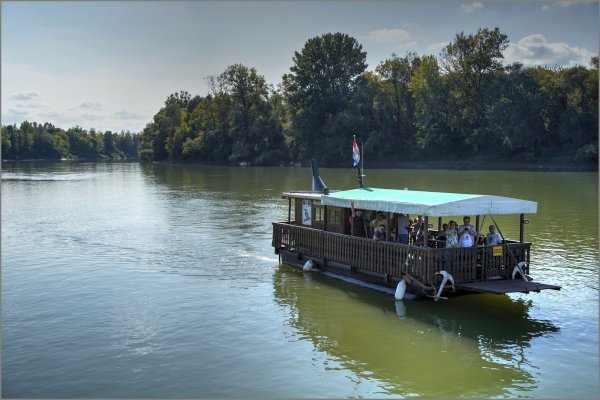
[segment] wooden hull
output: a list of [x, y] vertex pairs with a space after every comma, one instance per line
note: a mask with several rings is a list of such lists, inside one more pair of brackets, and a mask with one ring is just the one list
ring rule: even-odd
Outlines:
[[[371, 284], [377, 285], [384, 289], [381, 291], [393, 294], [401, 278], [387, 276], [347, 265], [330, 261], [325, 261], [302, 255], [299, 256], [295, 253], [283, 250], [280, 250], [279, 254], [283, 263], [302, 269], [306, 262], [310, 260], [313, 261], [314, 267], [326, 272], [330, 272], [336, 275], [347, 277]], [[428, 287], [407, 275], [404, 277], [407, 287], [406, 292], [411, 294], [411, 297], [425, 297], [433, 295], [434, 291], [433, 287]]]

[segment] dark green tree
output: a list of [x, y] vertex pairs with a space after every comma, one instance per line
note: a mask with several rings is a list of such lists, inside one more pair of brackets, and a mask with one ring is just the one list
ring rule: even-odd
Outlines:
[[441, 76], [438, 62], [434, 56], [423, 56], [419, 65], [411, 79], [409, 87], [414, 99], [414, 118], [416, 142], [417, 149], [440, 158], [452, 159], [461, 144], [453, 137], [448, 126], [448, 109], [447, 104], [449, 95], [448, 86], [445, 79]]
[[480, 29], [473, 35], [466, 35], [462, 32], [456, 35], [455, 39], [444, 48], [441, 55], [441, 64], [450, 90], [448, 124], [454, 139], [464, 143], [462, 154], [472, 154], [485, 150], [488, 137], [487, 127], [488, 114], [495, 99], [493, 86], [496, 82], [495, 76], [503, 70], [501, 62], [503, 52], [508, 45], [508, 37], [496, 27], [492, 30], [486, 28]]
[[[294, 156], [301, 158], [312, 156], [328, 159], [327, 150], [320, 146], [321, 138], [330, 136], [326, 129], [327, 124], [343, 110], [351, 99], [356, 88], [356, 80], [366, 69], [366, 54], [357, 40], [344, 33], [328, 33], [321, 36], [309, 39], [300, 52], [295, 52], [290, 73], [283, 75], [283, 84], [290, 109], [292, 145]], [[334, 141], [337, 146], [345, 143], [353, 133], [348, 132], [343, 136]]]
[[406, 56], [401, 58], [394, 54], [389, 58], [379, 64], [375, 70], [379, 78], [380, 92], [384, 95], [381, 100], [386, 103], [381, 106], [388, 106], [390, 115], [393, 120], [393, 129], [386, 139], [387, 145], [399, 148], [413, 147], [415, 138], [414, 115], [414, 102], [412, 93], [409, 89], [409, 84], [420, 63], [420, 59], [416, 53], [408, 53]]
[[263, 135], [268, 135], [269, 131], [261, 132], [253, 126], [266, 114], [268, 119], [269, 110], [267, 106], [268, 102], [268, 89], [264, 78], [253, 68], [249, 68], [240, 64], [235, 64], [228, 67], [218, 78], [222, 92], [231, 98], [231, 107], [229, 111], [229, 135], [233, 141], [232, 154], [228, 157], [232, 161], [252, 161], [262, 149]]

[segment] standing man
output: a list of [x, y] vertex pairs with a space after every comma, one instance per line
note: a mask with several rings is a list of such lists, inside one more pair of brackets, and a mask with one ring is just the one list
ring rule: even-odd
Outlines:
[[363, 237], [367, 237], [365, 222], [364, 221], [361, 210], [356, 210], [354, 206], [354, 202], [352, 200], [351, 203], [352, 219], [351, 226], [351, 230], [352, 236]]
[[489, 226], [489, 232], [486, 236], [486, 244], [489, 246], [493, 246], [501, 244], [503, 239], [501, 235], [495, 231], [495, 224], [494, 226], [493, 224]]
[[398, 225], [397, 232], [398, 232], [396, 240], [397, 243], [408, 244], [409, 233], [408, 232], [408, 227], [410, 226], [410, 222], [409, 217], [402, 213], [400, 213], [398, 219]]
[[470, 247], [474, 246], [476, 242], [475, 240], [478, 236], [482, 236], [476, 230], [474, 226], [470, 224], [470, 217], [466, 215], [463, 219], [463, 224], [458, 228], [459, 242], [459, 247]]

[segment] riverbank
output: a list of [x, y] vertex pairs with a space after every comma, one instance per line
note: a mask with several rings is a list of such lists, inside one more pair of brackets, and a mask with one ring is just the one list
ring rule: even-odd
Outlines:
[[[384, 160], [378, 161], [366, 161], [364, 169], [420, 169], [443, 170], [494, 170], [505, 171], [509, 170], [524, 171], [571, 172], [598, 172], [598, 165], [582, 165], [571, 162], [565, 161], [526, 162], [510, 160], [498, 160], [494, 161], [484, 160], [473, 159], [469, 160], [457, 160], [445, 161], [441, 160], [413, 161]], [[171, 163], [191, 165], [197, 164], [202, 165], [235, 165], [243, 167], [254, 166], [246, 163], [240, 164], [236, 164], [221, 162], [175, 161], [167, 161]], [[319, 162], [319, 166], [325, 168], [350, 168], [352, 163], [328, 162]], [[299, 162], [294, 162], [282, 163], [277, 166], [310, 167], [310, 160]]]
[[[375, 160], [367, 159], [364, 169], [420, 169], [443, 170], [494, 170], [505, 171], [509, 170], [524, 171], [573, 172], [598, 172], [598, 163], [593, 165], [585, 164], [578, 164], [566, 158], [549, 159], [541, 161], [519, 161], [507, 159], [491, 160], [483, 157], [473, 157], [467, 160], [409, 160], [405, 161], [397, 160]], [[246, 162], [238, 163], [210, 161], [191, 161], [179, 160], [177, 161], [163, 161], [170, 163], [190, 165], [232, 165], [244, 167], [257, 166]], [[330, 162], [317, 160], [321, 168], [352, 168], [352, 162]], [[310, 160], [284, 162], [276, 165], [259, 165], [262, 166], [285, 166], [310, 167]]]
[[99, 155], [101, 156], [88, 158], [72, 156], [73, 157], [53, 158], [36, 158], [14, 159], [2, 159], [2, 163], [7, 162], [138, 162], [140, 161], [138, 157], [133, 157], [119, 156], [111, 157], [103, 155]]
[[[566, 161], [527, 162], [510, 160], [496, 161], [473, 159], [469, 160], [462, 160], [442, 161], [438, 160], [418, 161], [402, 161], [394, 160], [368, 161], [363, 168], [368, 169], [420, 169], [443, 170], [492, 170], [505, 171], [509, 170], [524, 171], [567, 172], [598, 172], [598, 165], [581, 165]], [[80, 158], [76, 159], [30, 159], [16, 160], [4, 159], [1, 163], [10, 162], [131, 162], [145, 162], [132, 158], [112, 159], [108, 158], [86, 159]], [[180, 160], [174, 161], [166, 160], [161, 162], [154, 161], [145, 163], [222, 166], [228, 166], [251, 167], [256, 166], [246, 163], [239, 163], [211, 161], [190, 161]], [[262, 165], [260, 166], [275, 167], [293, 166], [300, 167], [310, 167], [310, 160], [299, 162], [288, 162], [275, 165]], [[351, 167], [350, 163], [320, 162], [319, 166], [325, 168], [347, 168]]]
[[507, 170], [530, 171], [569, 172], [598, 172], [598, 165], [592, 166], [580, 165], [572, 163], [565, 163], [545, 162], [539, 163], [508, 161], [461, 160], [459, 161], [406, 161], [408, 162], [396, 161], [373, 162], [367, 164], [367, 168], [415, 169], [439, 169], [462, 170]]

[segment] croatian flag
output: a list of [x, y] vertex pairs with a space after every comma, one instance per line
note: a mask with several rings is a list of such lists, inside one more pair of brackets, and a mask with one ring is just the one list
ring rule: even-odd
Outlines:
[[357, 140], [353, 140], [353, 152], [352, 157], [354, 162], [354, 166], [356, 166], [359, 164], [360, 160], [360, 153], [358, 145], [356, 141]]

